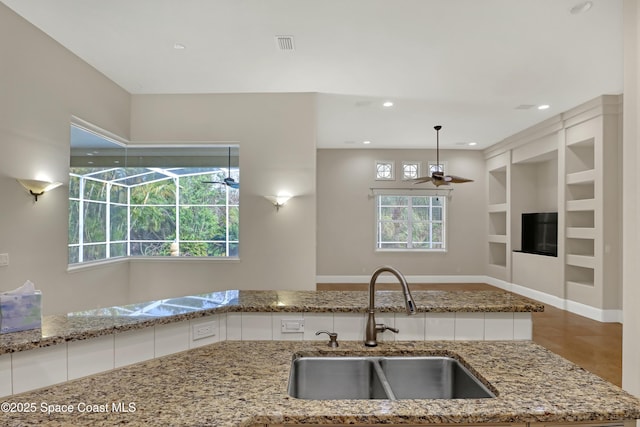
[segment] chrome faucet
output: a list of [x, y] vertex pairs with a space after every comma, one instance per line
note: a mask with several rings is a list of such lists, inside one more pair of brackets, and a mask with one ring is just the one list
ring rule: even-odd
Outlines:
[[415, 303], [409, 289], [408, 283], [403, 275], [396, 269], [390, 266], [381, 266], [375, 270], [370, 280], [369, 289], [369, 299], [368, 318], [366, 328], [365, 345], [371, 347], [377, 346], [377, 332], [381, 332], [389, 330], [395, 333], [399, 332], [397, 328], [392, 328], [383, 324], [376, 324], [375, 317], [375, 286], [378, 276], [384, 272], [388, 272], [394, 275], [401, 284], [404, 296], [407, 315], [416, 315]]

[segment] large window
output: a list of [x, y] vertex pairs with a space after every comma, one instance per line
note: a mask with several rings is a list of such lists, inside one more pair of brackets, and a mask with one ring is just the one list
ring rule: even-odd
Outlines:
[[376, 199], [377, 231], [376, 250], [431, 250], [442, 251], [446, 250], [446, 220], [446, 197], [433, 195], [377, 194]]
[[79, 142], [89, 132], [72, 126], [72, 154], [70, 171], [69, 216], [69, 263], [73, 264], [126, 256], [171, 256], [238, 257], [239, 233], [239, 175], [237, 147], [163, 147], [126, 148], [126, 156], [114, 155], [114, 148], [92, 146]]

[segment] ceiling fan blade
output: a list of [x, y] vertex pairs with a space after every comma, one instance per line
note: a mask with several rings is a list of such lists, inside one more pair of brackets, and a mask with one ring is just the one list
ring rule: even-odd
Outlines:
[[235, 189], [239, 189], [239, 183], [234, 181], [233, 179], [226, 178], [225, 181], [202, 181], [203, 184], [219, 184], [226, 185], [230, 187]]
[[432, 181], [432, 177], [430, 176], [422, 176], [424, 177], [419, 177], [412, 180], [414, 184], [424, 183], [426, 182], [430, 182]]
[[445, 178], [446, 181], [454, 183], [459, 183], [474, 182], [472, 181], [474, 180], [452, 175], [447, 175]]

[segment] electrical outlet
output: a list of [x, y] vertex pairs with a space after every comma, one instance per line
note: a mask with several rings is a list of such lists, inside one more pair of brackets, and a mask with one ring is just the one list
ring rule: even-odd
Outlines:
[[194, 341], [216, 335], [216, 326], [215, 321], [210, 321], [206, 322], [198, 323], [192, 325], [192, 340]]
[[299, 333], [304, 332], [304, 319], [281, 319], [281, 333]]
[[7, 253], [2, 253], [4, 254], [0, 254], [0, 266], [8, 266], [9, 264], [9, 254]]

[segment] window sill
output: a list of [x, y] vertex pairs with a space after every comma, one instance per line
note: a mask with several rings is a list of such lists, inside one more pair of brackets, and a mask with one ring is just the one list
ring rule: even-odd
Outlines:
[[240, 262], [240, 257], [173, 257], [169, 256], [165, 257], [153, 257], [135, 256], [133, 257], [121, 257], [78, 264], [68, 265], [67, 272], [71, 273], [106, 267], [114, 264], [134, 262], [135, 263], [152, 263], [183, 262], [194, 262], [217, 263], [235, 263]]
[[239, 262], [241, 258], [237, 257], [206, 257], [184, 256], [150, 257], [152, 256], [133, 256], [128, 258], [129, 261], [136, 263], [144, 263], [167, 262], [211, 262], [216, 263], [220, 262], [224, 263], [235, 262]]
[[375, 249], [375, 252], [383, 252], [387, 253], [391, 252], [412, 253], [416, 252], [423, 253], [446, 253], [448, 249]]

